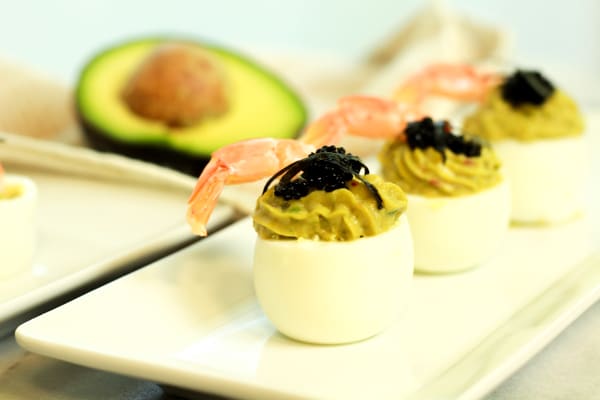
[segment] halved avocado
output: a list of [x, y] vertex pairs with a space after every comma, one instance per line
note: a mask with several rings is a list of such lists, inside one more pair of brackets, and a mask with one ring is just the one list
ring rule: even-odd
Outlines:
[[[302, 100], [290, 87], [275, 75], [256, 63], [241, 55], [225, 49], [202, 43], [166, 38], [150, 38], [125, 43], [101, 52], [86, 65], [79, 78], [76, 91], [76, 108], [85, 133], [92, 147], [102, 151], [110, 151], [153, 162], [196, 176], [201, 172], [213, 151], [225, 145], [245, 139], [260, 137], [293, 138], [298, 134], [306, 122], [307, 110]], [[190, 124], [175, 124], [171, 121], [150, 118], [134, 110], [124, 93], [132, 78], [140, 68], [159, 47], [175, 42], [200, 48], [223, 72], [227, 94], [227, 108], [222, 112], [206, 116]], [[156, 73], [147, 83], [153, 84], [161, 75]]]

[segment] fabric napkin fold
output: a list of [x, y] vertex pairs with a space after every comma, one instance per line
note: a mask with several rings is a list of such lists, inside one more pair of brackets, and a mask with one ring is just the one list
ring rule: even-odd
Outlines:
[[42, 73], [33, 70], [26, 66], [5, 60], [0, 60], [0, 132], [7, 132], [42, 139], [52, 140], [72, 144], [82, 144], [82, 138], [77, 124], [73, 107], [72, 91], [69, 87]]
[[425, 66], [434, 63], [464, 63], [491, 69], [501, 69], [508, 65], [513, 53], [511, 36], [506, 30], [475, 20], [471, 17], [453, 10], [443, 1], [433, 1], [416, 13], [413, 17], [385, 42], [374, 50], [367, 58], [367, 63], [373, 70], [371, 77], [365, 81], [362, 90], [366, 93], [383, 96], [389, 96], [401, 81]]

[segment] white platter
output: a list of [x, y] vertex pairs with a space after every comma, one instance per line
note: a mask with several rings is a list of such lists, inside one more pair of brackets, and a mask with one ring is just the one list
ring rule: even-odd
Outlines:
[[[193, 240], [185, 223], [185, 204], [194, 180], [157, 167], [111, 155], [18, 137], [0, 133], [0, 158], [7, 172], [29, 176], [36, 182], [39, 192], [37, 219], [37, 245], [31, 269], [0, 280], [0, 325], [5, 321], [31, 308], [95, 280], [131, 267], [137, 262]], [[230, 208], [221, 205], [211, 223], [213, 228], [229, 219], [234, 214]]]
[[[531, 357], [600, 297], [600, 260], [598, 239], [600, 235], [600, 164], [594, 159], [591, 208], [585, 218], [552, 228], [512, 228], [495, 258], [478, 269], [466, 273], [443, 276], [417, 276], [414, 281], [411, 307], [397, 323], [382, 334], [364, 342], [341, 346], [315, 346], [291, 341], [277, 333], [256, 304], [251, 281], [251, 263], [254, 235], [248, 219], [221, 231], [209, 238], [119, 279], [20, 326], [15, 334], [20, 345], [34, 352], [82, 365], [137, 377], [180, 388], [242, 398], [344, 398], [473, 399], [481, 397]], [[592, 141], [590, 148], [599, 148], [600, 117], [596, 114], [588, 118]]]
[[[370, 340], [345, 346], [316, 346], [294, 342], [278, 334], [262, 313], [256, 302], [252, 287], [251, 268], [254, 234], [247, 218], [198, 243], [117, 280], [20, 326], [16, 333], [19, 344], [34, 352], [87, 366], [141, 378], [179, 388], [245, 398], [345, 398], [468, 399], [480, 398], [528, 360], [600, 297], [600, 162], [593, 160], [590, 206], [584, 218], [551, 228], [511, 228], [495, 258], [478, 269], [463, 274], [436, 276], [415, 276], [411, 306], [397, 324]], [[590, 148], [600, 146], [600, 118], [595, 114], [589, 117]]]
[[600, 296], [600, 258], [591, 242], [590, 217], [565, 225], [544, 229], [525, 228], [511, 229], [496, 258], [478, 269], [466, 273], [444, 276], [417, 276], [414, 282], [410, 309], [396, 324], [382, 334], [360, 343], [340, 346], [314, 346], [289, 340], [277, 333], [262, 313], [254, 298], [251, 275], [254, 234], [248, 218], [217, 233], [212, 237], [130, 274], [22, 325], [16, 330], [19, 344], [34, 352], [83, 365], [134, 376], [189, 390], [213, 392], [228, 396], [254, 398], [478, 398], [529, 358]]

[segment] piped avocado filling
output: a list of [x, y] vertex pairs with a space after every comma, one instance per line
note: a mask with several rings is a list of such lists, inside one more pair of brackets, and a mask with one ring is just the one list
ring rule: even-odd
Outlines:
[[500, 172], [500, 163], [494, 152], [475, 138], [454, 135], [448, 122], [444, 121], [435, 124], [431, 118], [426, 118], [420, 121], [409, 124], [405, 131], [406, 141], [396, 140], [386, 143], [378, 156], [382, 166], [382, 174], [384, 178], [401, 186], [405, 192], [430, 197], [460, 196], [473, 194], [497, 185], [502, 179]]
[[548, 139], [568, 137], [582, 135], [584, 128], [583, 118], [574, 100], [562, 91], [557, 89], [540, 73], [533, 71], [518, 71], [507, 78], [503, 84], [491, 92], [478, 110], [464, 120], [462, 130], [466, 133], [477, 135], [492, 141], [507, 139], [515, 139], [521, 141], [528, 141], [540, 139]]
[[[275, 174], [266, 184], [262, 196], [258, 199], [254, 215], [254, 228], [262, 239], [294, 239], [301, 238], [313, 240], [336, 241], [348, 241], [367, 236], [373, 236], [386, 231], [395, 225], [398, 219], [405, 210], [407, 204], [406, 195], [397, 185], [385, 181], [377, 175], [369, 174], [369, 170], [357, 157], [347, 153], [341, 148], [326, 146], [306, 158], [294, 163]], [[281, 175], [280, 183], [270, 188], [270, 184]]]

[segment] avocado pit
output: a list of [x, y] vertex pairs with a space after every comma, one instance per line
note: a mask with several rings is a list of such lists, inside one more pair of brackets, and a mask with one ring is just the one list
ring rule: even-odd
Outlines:
[[220, 64], [207, 52], [197, 46], [187, 45], [183, 43], [170, 42], [158, 46], [140, 65], [129, 79], [122, 92], [122, 99], [130, 110], [140, 117], [160, 121], [169, 126], [176, 127], [184, 127], [192, 125], [206, 118], [219, 116], [228, 110], [229, 104], [226, 75]]

